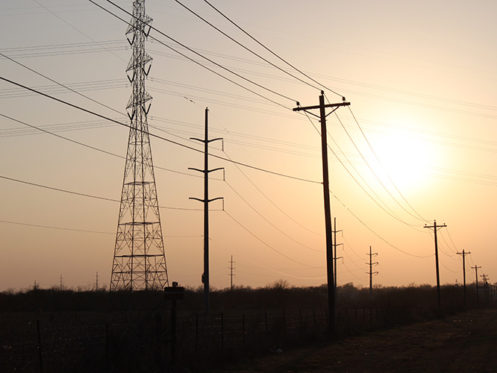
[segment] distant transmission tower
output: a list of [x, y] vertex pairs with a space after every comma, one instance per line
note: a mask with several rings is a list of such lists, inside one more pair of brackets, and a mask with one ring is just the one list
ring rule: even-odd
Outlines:
[[142, 290], [162, 288], [168, 284], [168, 277], [153, 164], [148, 128], [147, 115], [150, 109], [150, 101], [152, 97], [145, 91], [145, 81], [149, 73], [152, 59], [145, 51], [145, 41], [150, 31], [151, 18], [145, 14], [145, 0], [133, 0], [133, 17], [126, 32], [127, 39], [132, 48], [132, 57], [126, 70], [129, 80], [132, 85], [132, 93], [127, 106], [131, 126], [129, 135], [115, 246], [110, 286], [110, 290]]

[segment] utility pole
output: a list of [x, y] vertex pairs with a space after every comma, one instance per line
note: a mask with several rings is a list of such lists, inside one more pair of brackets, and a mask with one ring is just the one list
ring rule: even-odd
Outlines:
[[464, 302], [465, 307], [466, 305], [466, 283], [465, 264], [465, 256], [471, 253], [469, 252], [465, 252], [464, 248], [462, 251], [463, 252], [457, 252], [458, 255], [462, 255], [463, 262], [462, 260], [463, 266], [463, 284]]
[[[302, 107], [297, 101], [297, 107], [292, 111], [303, 111], [320, 119], [321, 129], [322, 170], [323, 174], [323, 186], [324, 202], [325, 220], [326, 242], [327, 285], [328, 295], [328, 326], [330, 334], [334, 334], [335, 330], [335, 309], [336, 305], [335, 298], [335, 293], [333, 263], [333, 244], [331, 220], [330, 193], [329, 186], [328, 151], [327, 138], [326, 117], [334, 112], [341, 106], [349, 106], [350, 102], [345, 102], [344, 96], [342, 103], [324, 104], [324, 93], [322, 90], [319, 99], [319, 105], [314, 106]], [[320, 115], [313, 114], [311, 110], [319, 109]], [[332, 109], [327, 115], [325, 111], [327, 107]]]
[[59, 290], [62, 291], [63, 289], [63, 279], [62, 274], [60, 274], [59, 283]]
[[231, 256], [230, 263], [230, 290], [233, 290], [233, 287], [234, 271], [235, 270], [234, 265], [233, 256]]
[[96, 273], [95, 289], [95, 291], [98, 291], [99, 287], [98, 280], [98, 270]]
[[484, 274], [479, 275], [483, 278], [482, 279], [484, 286], [488, 285], [488, 275]]
[[218, 170], [224, 170], [224, 168], [217, 168], [209, 170], [208, 165], [208, 156], [209, 158], [208, 147], [209, 143], [214, 141], [223, 140], [222, 138], [217, 138], [209, 139], [208, 134], [208, 107], [205, 110], [205, 135], [204, 139], [194, 138], [190, 138], [190, 139], [204, 143], [204, 169], [190, 168], [188, 169], [200, 172], [204, 174], [204, 198], [202, 199], [191, 197], [189, 198], [204, 203], [204, 271], [202, 275], [202, 282], [204, 285], [204, 304], [206, 313], [209, 313], [209, 203], [216, 200], [223, 200], [223, 197], [218, 197], [209, 199], [209, 191], [208, 187], [209, 183], [209, 173]]
[[435, 219], [434, 222], [433, 226], [429, 226], [425, 224], [424, 228], [433, 229], [434, 233], [435, 251], [436, 270], [437, 290], [437, 296], [438, 308], [440, 309], [441, 304], [440, 287], [439, 266], [438, 249], [437, 232], [437, 230], [448, 226], [444, 223], [443, 225], [438, 225], [438, 227]]
[[369, 292], [371, 296], [373, 289], [373, 283], [372, 279], [373, 275], [375, 275], [379, 273], [377, 271], [373, 272], [373, 265], [377, 265], [380, 263], [376, 262], [373, 262], [372, 259], [373, 256], [377, 256], [378, 254], [379, 253], [374, 253], [372, 252], [372, 248], [370, 245], [369, 250], [370, 248], [369, 253], [369, 263], [365, 263], [368, 264], [369, 264], [369, 273], [368, 271], [369, 277]]
[[336, 217], [334, 217], [334, 226], [333, 233], [334, 237], [333, 241], [334, 253], [333, 258], [334, 256], [334, 287], [336, 290], [337, 286], [337, 260], [344, 257], [337, 257], [337, 246], [342, 245], [343, 245], [343, 243], [337, 244], [336, 234], [342, 230], [338, 231], [337, 232], [336, 221]]
[[489, 279], [488, 275], [484, 274], [481, 274], [480, 277], [482, 277], [483, 286], [484, 296], [485, 301], [488, 303], [489, 299], [489, 285], [488, 281]]
[[475, 271], [475, 280], [476, 292], [477, 306], [479, 303], [479, 294], [478, 277], [478, 269], [482, 267], [480, 266], [474, 265], [476, 266], [470, 267], [473, 268]]

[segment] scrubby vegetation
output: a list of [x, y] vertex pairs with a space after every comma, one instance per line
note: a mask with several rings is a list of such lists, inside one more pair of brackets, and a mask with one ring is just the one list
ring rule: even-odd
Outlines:
[[[327, 290], [325, 286], [301, 288], [291, 287], [282, 280], [270, 286], [254, 289], [242, 287], [213, 291], [211, 295], [211, 309], [209, 315], [204, 314], [202, 289], [186, 289], [185, 298], [177, 303], [176, 341], [172, 336], [171, 305], [160, 291], [129, 292], [79, 291], [36, 288], [28, 291], [0, 293], [0, 338], [3, 342], [0, 352], [0, 366], [6, 366], [18, 371], [33, 371], [41, 361], [53, 371], [150, 371], [154, 371], [171, 366], [173, 350], [179, 364], [200, 371], [207, 365], [213, 366], [245, 356], [268, 353], [277, 349], [313, 343], [329, 342], [327, 308]], [[334, 338], [341, 338], [379, 328], [386, 328], [442, 316], [478, 306], [492, 306], [495, 294], [493, 285], [480, 288], [478, 305], [474, 286], [468, 286], [465, 305], [463, 288], [459, 286], [443, 286], [441, 293], [442, 304], [438, 309], [436, 289], [429, 285], [398, 287], [376, 287], [371, 294], [369, 290], [347, 284], [337, 288], [336, 332]]]

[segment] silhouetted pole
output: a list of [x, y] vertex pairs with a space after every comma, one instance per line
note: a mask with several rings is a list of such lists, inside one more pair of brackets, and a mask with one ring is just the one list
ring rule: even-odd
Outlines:
[[[334, 334], [335, 328], [335, 295], [333, 269], [333, 243], [331, 221], [330, 192], [329, 187], [328, 156], [327, 152], [328, 148], [327, 141], [326, 116], [334, 112], [341, 106], [347, 106], [351, 103], [345, 102], [325, 105], [324, 100], [324, 93], [322, 90], [319, 99], [319, 105], [315, 106], [303, 107], [297, 102], [297, 108], [292, 109], [295, 111], [304, 111], [316, 117], [320, 118], [321, 128], [322, 167], [323, 177], [323, 185], [325, 220], [326, 242], [327, 285], [328, 297], [328, 325], [330, 334]], [[319, 109], [320, 114], [319, 116], [309, 111]], [[325, 109], [329, 107], [333, 110], [326, 115]]]
[[464, 302], [464, 306], [466, 306], [466, 284], [465, 265], [465, 256], [471, 253], [469, 252], [465, 252], [464, 248], [462, 251], [463, 252], [457, 252], [458, 255], [462, 255], [463, 273], [463, 286]]
[[184, 287], [179, 287], [177, 282], [173, 282], [171, 287], [164, 287], [164, 293], [165, 299], [171, 301], [171, 305], [170, 334], [171, 339], [170, 350], [170, 365], [172, 369], [171, 371], [175, 373], [176, 355], [176, 346], [177, 340], [176, 336], [177, 330], [177, 318], [176, 301], [184, 298]]
[[204, 203], [204, 271], [202, 277], [202, 282], [204, 285], [204, 299], [205, 311], [209, 313], [209, 203], [213, 201], [223, 199], [223, 197], [217, 197], [209, 200], [208, 180], [209, 181], [208, 173], [218, 170], [224, 170], [224, 168], [217, 168], [210, 170], [208, 168], [208, 144], [211, 142], [223, 139], [221, 138], [208, 139], [208, 107], [205, 110], [205, 139], [193, 138], [190, 139], [204, 143], [204, 169], [190, 168], [188, 169], [204, 173], [204, 198], [202, 199], [191, 197], [190, 198]]
[[475, 271], [475, 278], [476, 294], [477, 306], [479, 303], [479, 294], [478, 277], [478, 269], [482, 267], [476, 265], [472, 267]]
[[341, 231], [337, 231], [336, 221], [336, 217], [334, 217], [334, 221], [333, 236], [334, 236], [333, 241], [334, 255], [333, 259], [334, 263], [334, 287], [336, 290], [337, 286], [337, 260], [343, 257], [337, 257], [337, 246], [341, 245], [343, 244], [338, 244], [337, 241], [336, 234]]
[[374, 262], [373, 263], [372, 258], [374, 255], [378, 255], [378, 253], [374, 253], [372, 252], [372, 248], [370, 245], [369, 250], [369, 275], [369, 292], [371, 296], [373, 289], [373, 283], [372, 278], [374, 274], [378, 274], [378, 272], [373, 272], [373, 265], [377, 265], [378, 263], [379, 262]]
[[436, 270], [437, 290], [437, 297], [438, 307], [440, 310], [441, 304], [440, 286], [439, 267], [438, 248], [437, 233], [438, 229], [442, 228], [447, 227], [445, 223], [442, 225], [437, 226], [436, 220], [434, 220], [434, 222], [433, 226], [429, 226], [425, 224], [424, 228], [426, 228], [433, 229], [434, 233], [435, 251]]

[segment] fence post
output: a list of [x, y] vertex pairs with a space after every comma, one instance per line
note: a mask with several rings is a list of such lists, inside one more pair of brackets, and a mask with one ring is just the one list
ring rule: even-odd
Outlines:
[[223, 352], [224, 348], [224, 313], [221, 313], [220, 318], [221, 316], [221, 349]]
[[107, 323], [105, 323], [105, 342], [104, 340], [105, 346], [105, 352], [104, 350], [105, 356], [105, 363], [108, 370], [110, 367], [110, 341], [109, 328], [109, 324]]
[[242, 341], [244, 345], [246, 341], [245, 338], [245, 315], [243, 312], [242, 317]]
[[195, 350], [196, 351], [198, 351], [199, 332], [199, 317], [197, 312], [195, 315]]
[[42, 373], [43, 371], [43, 367], [42, 350], [41, 337], [40, 324], [40, 320], [38, 319], [36, 320], [37, 340], [37, 347], [39, 362], [39, 372]]
[[156, 343], [155, 352], [155, 358], [157, 366], [162, 370], [162, 342], [163, 344], [162, 335], [162, 318], [160, 313], [156, 313], [155, 318], [155, 345]]
[[299, 307], [299, 337], [303, 337], [302, 336], [304, 333], [304, 324], [302, 311]]

